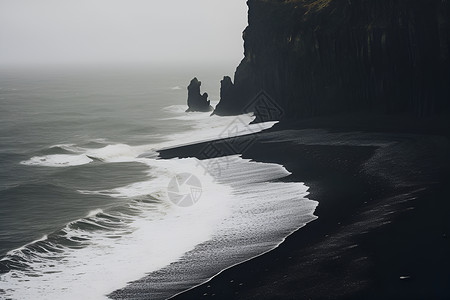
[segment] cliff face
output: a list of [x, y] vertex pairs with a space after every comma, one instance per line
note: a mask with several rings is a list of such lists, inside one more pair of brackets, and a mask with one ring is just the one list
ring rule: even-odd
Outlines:
[[430, 115], [450, 110], [450, 4], [448, 0], [315, 0], [249, 0], [249, 25], [243, 33], [245, 56], [235, 72], [234, 85], [228, 83], [225, 94], [234, 96], [223, 98], [216, 108], [216, 114], [239, 114], [260, 90], [264, 90], [284, 111], [286, 117], [306, 117], [350, 112], [393, 113], [412, 113], [418, 115]]

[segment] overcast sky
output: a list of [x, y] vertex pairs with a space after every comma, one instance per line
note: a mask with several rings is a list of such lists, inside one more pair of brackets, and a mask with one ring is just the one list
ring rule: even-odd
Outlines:
[[142, 62], [175, 63], [232, 63], [236, 65], [243, 56], [242, 32], [247, 23], [247, 8], [244, 0], [38, 0], [0, 0], [0, 64], [97, 63], [138, 63]]

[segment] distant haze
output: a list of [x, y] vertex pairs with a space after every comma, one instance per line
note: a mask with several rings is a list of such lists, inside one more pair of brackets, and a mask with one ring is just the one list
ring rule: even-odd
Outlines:
[[243, 56], [242, 32], [247, 24], [247, 8], [244, 0], [60, 0], [0, 0], [0, 65], [83, 64], [97, 63], [104, 64], [114, 63], [123, 64], [131, 63], [192, 64], [230, 63], [237, 64]]

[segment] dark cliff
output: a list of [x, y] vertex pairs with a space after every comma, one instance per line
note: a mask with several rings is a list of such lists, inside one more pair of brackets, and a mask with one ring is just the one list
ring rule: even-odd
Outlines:
[[225, 95], [233, 95], [222, 98], [214, 113], [223, 115], [241, 113], [259, 91], [264, 90], [282, 108], [286, 117], [310, 117], [352, 112], [364, 112], [380, 114], [410, 113], [419, 116], [432, 115], [449, 111], [450, 95], [450, 1], [444, 0], [319, 0], [315, 1], [301, 0], [249, 0], [249, 25], [243, 33], [245, 56], [235, 72], [234, 84], [226, 80]]

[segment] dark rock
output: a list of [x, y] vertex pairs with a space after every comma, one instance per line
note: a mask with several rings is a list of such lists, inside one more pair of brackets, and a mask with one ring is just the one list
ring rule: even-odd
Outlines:
[[234, 99], [237, 93], [234, 84], [229, 76], [224, 76], [223, 80], [221, 80], [220, 97], [221, 100], [216, 107], [214, 114], [223, 115], [228, 115], [239, 114], [240, 112], [239, 110], [235, 110]]
[[197, 81], [199, 80], [197, 78], [193, 78], [190, 83], [187, 89], [188, 89], [188, 98], [187, 102], [188, 104], [188, 108], [185, 112], [208, 112], [212, 110], [213, 109], [208, 99], [208, 95], [206, 92], [202, 94], [200, 92], [201, 81]]
[[352, 112], [374, 114], [409, 114], [419, 116], [430, 116], [450, 112], [450, 1], [435, 0], [423, 1], [393, 0], [359, 0], [351, 1], [329, 0], [290, 0], [249, 0], [249, 25], [243, 33], [245, 56], [235, 72], [234, 85], [227, 79], [222, 82], [223, 94], [215, 113], [223, 115], [242, 113], [255, 96], [263, 90], [286, 112], [282, 117], [295, 118], [334, 115]]

